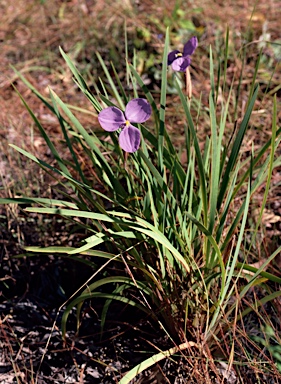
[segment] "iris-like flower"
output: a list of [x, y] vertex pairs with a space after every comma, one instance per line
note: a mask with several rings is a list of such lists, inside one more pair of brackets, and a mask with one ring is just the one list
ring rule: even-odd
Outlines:
[[177, 50], [171, 51], [168, 55], [168, 65], [172, 65], [173, 70], [175, 71], [179, 71], [184, 72], [191, 62], [191, 58], [190, 57], [193, 53], [198, 45], [198, 41], [196, 36], [193, 36], [184, 46], [184, 48], [183, 53]]
[[151, 115], [151, 107], [147, 100], [141, 98], [137, 98], [131, 100], [127, 105], [124, 113], [118, 108], [113, 106], [105, 108], [99, 113], [98, 118], [100, 124], [103, 129], [107, 131], [112, 132], [117, 130], [121, 127], [121, 131], [119, 137], [119, 144], [122, 149], [127, 152], [131, 153], [137, 151], [140, 145], [141, 135], [140, 130], [130, 123], [142, 123], [148, 120]]

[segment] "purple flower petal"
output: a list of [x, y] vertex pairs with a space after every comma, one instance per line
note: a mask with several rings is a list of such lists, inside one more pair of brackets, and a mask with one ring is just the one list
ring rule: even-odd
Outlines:
[[126, 123], [126, 120], [124, 115], [122, 111], [116, 107], [112, 106], [113, 107], [108, 107], [104, 109], [99, 113], [98, 118], [100, 124], [103, 129], [107, 131], [116, 131], [121, 126]]
[[119, 136], [119, 144], [122, 149], [127, 152], [131, 153], [137, 151], [140, 145], [141, 135], [139, 129], [131, 125], [124, 127]]
[[179, 57], [178, 54], [181, 54], [180, 51], [176, 50], [173, 51], [168, 54], [168, 65], [171, 65], [175, 59], [176, 60]]
[[149, 119], [151, 115], [151, 107], [147, 100], [142, 98], [135, 98], [137, 99], [132, 99], [127, 105], [125, 109], [125, 113], [126, 119], [130, 121], [131, 122], [138, 123], [142, 123]]
[[196, 48], [198, 44], [198, 41], [196, 36], [193, 36], [184, 46], [183, 55], [184, 57], [192, 55]]
[[179, 57], [179, 58], [174, 61], [173, 60], [172, 67], [174, 71], [179, 71], [184, 72], [189, 65], [190, 65], [191, 59], [188, 57]]

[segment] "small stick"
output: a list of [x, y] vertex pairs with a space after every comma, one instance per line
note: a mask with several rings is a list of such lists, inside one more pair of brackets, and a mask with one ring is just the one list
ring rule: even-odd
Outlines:
[[127, 166], [128, 152], [125, 151], [124, 158], [124, 166], [125, 170], [127, 170]]

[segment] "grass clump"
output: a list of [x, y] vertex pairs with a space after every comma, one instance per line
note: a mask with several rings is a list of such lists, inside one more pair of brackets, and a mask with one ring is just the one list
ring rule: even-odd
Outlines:
[[[241, 343], [245, 318], [265, 305], [273, 305], [281, 294], [277, 287], [281, 281], [278, 275], [266, 270], [279, 253], [281, 248], [277, 248], [256, 266], [254, 257], [274, 170], [280, 166], [281, 157], [277, 153], [281, 130], [277, 128], [276, 97], [273, 104], [271, 138], [258, 149], [251, 145], [248, 153], [244, 153], [243, 142], [259, 93], [259, 87], [256, 83], [258, 60], [240, 122], [236, 120], [242, 76], [237, 87], [226, 82], [228, 51], [228, 33], [226, 40], [222, 65], [215, 67], [211, 48], [209, 52], [210, 63], [209, 74], [210, 90], [207, 107], [203, 108], [201, 100], [193, 99], [189, 67], [185, 68], [186, 93], [183, 89], [183, 77], [180, 73], [168, 71], [169, 33], [167, 29], [163, 53], [160, 95], [150, 92], [138, 72], [135, 57], [132, 64], [126, 62], [126, 77], [132, 86], [129, 92], [121, 82], [113, 64], [110, 71], [101, 55], [96, 53], [106, 79], [94, 83], [95, 95], [91, 90], [67, 54], [61, 48], [61, 53], [74, 77], [75, 84], [90, 102], [98, 115], [106, 107], [117, 107], [123, 111], [127, 103], [134, 98], [145, 98], [151, 107], [153, 116], [148, 122], [137, 124], [142, 136], [139, 149], [129, 154], [120, 149], [116, 132], [105, 133], [86, 130], [69, 107], [54, 91], [50, 90], [49, 98], [43, 97], [21, 74], [16, 73], [58, 120], [70, 158], [63, 159], [42, 125], [21, 95], [19, 95], [49, 148], [56, 165], [49, 163], [14, 145], [14, 149], [36, 163], [57, 180], [62, 197], [58, 199], [24, 197], [9, 199], [0, 199], [2, 203], [34, 204], [24, 211], [40, 214], [60, 216], [83, 228], [87, 236], [79, 247], [60, 246], [43, 248], [25, 247], [28, 252], [49, 252], [68, 255], [94, 269], [93, 274], [68, 301], [62, 320], [62, 336], [66, 338], [67, 322], [70, 311], [77, 307], [77, 330], [79, 328], [85, 300], [105, 299], [100, 321], [103, 329], [113, 301], [118, 301], [139, 310], [158, 324], [168, 336], [172, 346], [169, 350], [156, 354], [135, 367], [121, 379], [120, 384], [128, 383], [139, 373], [164, 358], [176, 353], [189, 354], [189, 365], [199, 358], [206, 375], [222, 376], [221, 363], [225, 363], [228, 371], [239, 377], [240, 368], [260, 344], [268, 346], [267, 361], [276, 361], [276, 367], [263, 363], [263, 372], [272, 371], [277, 375], [280, 363], [276, 355], [276, 349], [267, 339], [247, 338], [251, 347]], [[181, 119], [184, 123], [184, 147], [178, 150], [172, 141], [167, 128], [167, 90], [171, 88], [176, 91], [180, 105]], [[264, 196], [256, 221], [251, 223], [251, 207], [255, 193], [264, 186]], [[200, 140], [201, 135], [199, 123], [203, 113], [208, 128], [204, 141]], [[77, 148], [83, 148], [83, 163], [77, 155]], [[231, 136], [226, 136], [231, 124]], [[186, 163], [180, 160], [184, 152]], [[252, 298], [253, 292], [261, 296]]]

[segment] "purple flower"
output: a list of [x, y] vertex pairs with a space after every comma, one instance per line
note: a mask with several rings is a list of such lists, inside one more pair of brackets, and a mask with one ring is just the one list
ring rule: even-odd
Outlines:
[[141, 134], [138, 128], [134, 127], [131, 123], [142, 123], [149, 119], [151, 115], [151, 107], [147, 100], [141, 98], [137, 98], [130, 101], [127, 105], [124, 113], [118, 108], [113, 106], [105, 108], [99, 113], [98, 118], [100, 124], [103, 129], [110, 132], [115, 131], [120, 128], [122, 129], [119, 138], [119, 143], [121, 148], [125, 151], [131, 153], [137, 151], [140, 145]]
[[191, 62], [191, 58], [190, 57], [193, 53], [198, 45], [198, 41], [196, 36], [194, 36], [184, 45], [184, 49], [182, 54], [178, 49], [173, 51], [168, 54], [168, 65], [172, 65], [173, 70], [175, 71], [179, 71], [184, 72]]

